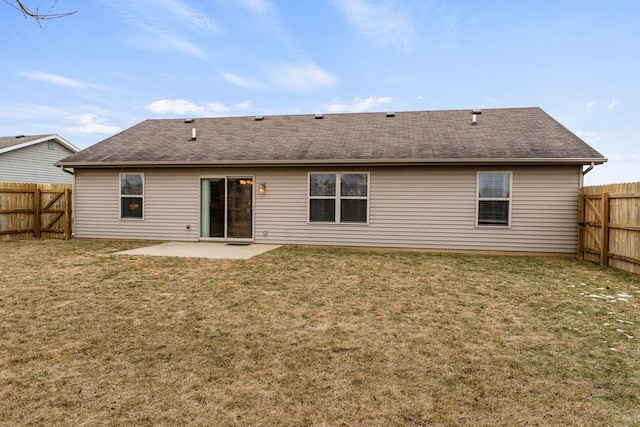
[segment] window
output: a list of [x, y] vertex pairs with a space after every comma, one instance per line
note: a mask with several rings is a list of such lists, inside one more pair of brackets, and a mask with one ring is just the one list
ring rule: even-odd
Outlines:
[[133, 174], [120, 174], [120, 218], [125, 219], [143, 219], [144, 185], [144, 174], [138, 173]]
[[368, 173], [309, 173], [309, 222], [350, 223], [368, 223]]
[[477, 176], [477, 226], [499, 226], [506, 227], [510, 226], [511, 190], [511, 172], [479, 172]]

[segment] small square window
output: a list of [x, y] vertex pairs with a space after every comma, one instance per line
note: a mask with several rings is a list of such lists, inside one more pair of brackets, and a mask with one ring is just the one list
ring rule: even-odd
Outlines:
[[367, 175], [363, 174], [341, 174], [341, 196], [344, 197], [354, 196], [367, 197]]
[[336, 174], [310, 174], [310, 196], [336, 196]]
[[335, 222], [335, 199], [310, 199], [310, 211], [309, 213], [311, 222]]
[[343, 223], [351, 222], [356, 223], [367, 223], [367, 200], [359, 199], [341, 199], [341, 207], [340, 211], [341, 215], [340, 220]]

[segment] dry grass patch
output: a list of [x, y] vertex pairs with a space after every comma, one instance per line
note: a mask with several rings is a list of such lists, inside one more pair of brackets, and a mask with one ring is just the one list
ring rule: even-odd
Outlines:
[[116, 251], [137, 247], [138, 242], [74, 241], [0, 242], [0, 425], [262, 425], [374, 425], [428, 426], [551, 425], [637, 425], [640, 412], [639, 326], [640, 279], [636, 276], [567, 258], [489, 256], [310, 248], [282, 248], [249, 260], [236, 261], [111, 255]]

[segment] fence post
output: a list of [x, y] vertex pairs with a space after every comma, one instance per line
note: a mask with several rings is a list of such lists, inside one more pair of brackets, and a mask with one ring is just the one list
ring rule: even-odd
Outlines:
[[71, 189], [65, 189], [64, 194], [64, 240], [70, 240], [72, 236], [72, 206]]
[[33, 220], [34, 238], [39, 239], [41, 236], [41, 192], [40, 188], [36, 187], [34, 191], [34, 213]]
[[609, 260], [609, 226], [610, 214], [609, 193], [602, 193], [602, 231], [601, 242], [600, 265], [608, 268]]

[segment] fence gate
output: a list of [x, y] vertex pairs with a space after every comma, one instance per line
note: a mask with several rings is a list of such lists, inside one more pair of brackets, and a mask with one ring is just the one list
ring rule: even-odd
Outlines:
[[579, 212], [578, 257], [598, 263], [603, 266], [611, 266], [640, 274], [640, 183], [630, 183], [585, 187], [581, 191], [579, 202]]
[[0, 240], [14, 240], [48, 238], [63, 238], [67, 240], [72, 237], [71, 200], [71, 184], [35, 184], [13, 183], [0, 183]]
[[[608, 207], [608, 194], [598, 195], [589, 195], [581, 194], [579, 204], [579, 221], [578, 256], [582, 259], [586, 259], [597, 262], [601, 265], [607, 266], [608, 256], [607, 250], [608, 242], [608, 233], [607, 229], [608, 219], [608, 212], [605, 212], [605, 206]], [[607, 220], [604, 220], [606, 214]]]

